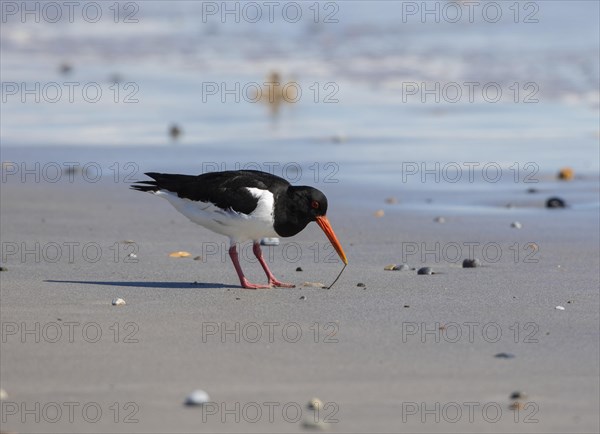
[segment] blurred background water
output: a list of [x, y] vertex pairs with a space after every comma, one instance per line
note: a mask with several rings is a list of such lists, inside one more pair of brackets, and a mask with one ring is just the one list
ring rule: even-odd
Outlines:
[[[263, 162], [298, 163], [306, 172], [316, 161], [326, 173], [334, 162], [336, 181], [388, 186], [390, 182], [439, 189], [440, 183], [423, 183], [418, 176], [402, 180], [399, 175], [405, 162], [428, 163], [494, 162], [505, 169], [533, 162], [541, 174], [555, 173], [563, 164], [596, 181], [600, 165], [599, 87], [600, 37], [599, 1], [474, 2], [472, 11], [462, 2], [343, 1], [335, 2], [275, 2], [272, 18], [266, 2], [139, 1], [131, 2], [98, 2], [101, 17], [96, 20], [98, 7], [86, 7], [90, 2], [78, 2], [71, 20], [67, 6], [57, 1], [62, 18], [53, 23], [56, 12], [47, 2], [2, 2], [1, 53], [2, 107], [0, 140], [3, 161], [95, 161], [102, 165], [135, 161], [141, 171], [174, 171], [197, 174], [214, 162], [219, 168], [234, 169], [252, 161], [267, 169]], [[269, 104], [252, 100], [252, 83], [264, 84], [276, 72], [283, 83], [294, 82], [302, 92], [295, 103]], [[423, 87], [434, 89], [437, 82], [441, 88], [455, 82], [464, 94], [453, 103], [454, 94], [423, 95]], [[502, 97], [493, 103], [482, 94], [482, 86], [491, 83], [502, 91]], [[94, 103], [84, 97], [83, 88], [91, 83], [90, 98], [98, 86], [103, 93]], [[213, 84], [234, 90], [237, 82], [241, 88], [237, 95], [211, 92]], [[470, 101], [465, 83], [477, 83]], [[67, 83], [76, 83], [70, 102]], [[168, 133], [175, 124], [180, 133], [176, 138]], [[25, 92], [40, 86], [37, 95]], [[258, 9], [263, 18], [253, 23]], [[410, 95], [411, 84], [420, 90]], [[23, 8], [36, 11], [23, 15]], [[301, 181], [312, 183], [307, 175]]]

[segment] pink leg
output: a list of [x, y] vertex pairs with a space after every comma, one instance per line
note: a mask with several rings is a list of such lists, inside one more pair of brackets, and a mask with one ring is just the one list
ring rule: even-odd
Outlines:
[[289, 283], [285, 283], [278, 280], [275, 277], [271, 272], [267, 264], [262, 255], [262, 251], [259, 243], [255, 242], [253, 245], [253, 251], [256, 257], [260, 263], [268, 278], [270, 284], [276, 287], [294, 288], [296, 286]]
[[264, 285], [258, 285], [250, 283], [244, 275], [239, 262], [238, 255], [235, 243], [233, 243], [229, 250], [229, 254], [239, 278], [242, 287], [248, 289], [265, 289], [270, 288], [270, 286]]

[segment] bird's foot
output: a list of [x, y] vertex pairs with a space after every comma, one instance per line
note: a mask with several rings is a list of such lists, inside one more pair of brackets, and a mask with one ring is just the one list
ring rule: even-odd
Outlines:
[[246, 289], [270, 289], [271, 287], [271, 285], [260, 285], [251, 283], [247, 280], [245, 279], [241, 282], [241, 286]]
[[282, 282], [275, 279], [270, 279], [270, 285], [277, 287], [286, 288], [295, 288], [295, 286], [294, 284]]

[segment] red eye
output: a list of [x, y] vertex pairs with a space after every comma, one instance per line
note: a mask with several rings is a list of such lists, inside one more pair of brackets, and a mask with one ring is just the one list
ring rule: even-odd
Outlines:
[[319, 207], [319, 202], [315, 200], [313, 200], [311, 204], [312, 208], [314, 209], [318, 209]]

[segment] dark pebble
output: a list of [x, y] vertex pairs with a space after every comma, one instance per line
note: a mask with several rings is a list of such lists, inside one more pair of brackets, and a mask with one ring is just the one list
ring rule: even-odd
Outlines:
[[498, 353], [493, 357], [497, 358], [501, 358], [510, 359], [515, 357], [515, 355], [510, 353], [506, 353], [502, 352], [503, 353]]
[[523, 399], [527, 398], [527, 394], [523, 392], [519, 391], [515, 391], [511, 393], [510, 398], [513, 399]]
[[406, 264], [399, 264], [401, 265], [396, 265], [393, 269], [393, 270], [398, 271], [405, 271], [410, 269], [410, 267]]
[[480, 261], [477, 259], [465, 259], [462, 264], [462, 267], [465, 268], [474, 268], [479, 267], [482, 265]]
[[418, 275], [430, 275], [434, 274], [432, 269], [429, 267], [421, 267], [417, 272]]
[[565, 202], [561, 199], [557, 197], [550, 197], [546, 202], [546, 207], [549, 208], [565, 208], [566, 206]]
[[302, 300], [306, 300], [306, 296], [300, 296], [300, 298], [298, 299]]
[[5, 271], [7, 271], [7, 268], [5, 267], [0, 267], [0, 272]]
[[409, 308], [411, 306], [407, 305], [402, 306], [405, 308]]
[[357, 283], [357, 287], [363, 287], [367, 286], [365, 284], [361, 282], [362, 283]]
[[236, 296], [236, 300], [241, 300], [241, 298], [237, 297]]
[[527, 193], [534, 194], [532, 193], [537, 193], [539, 190], [535, 188], [529, 188], [528, 190], [527, 188]]
[[301, 272], [304, 270], [300, 267], [297, 267], [296, 270], [296, 272]]

